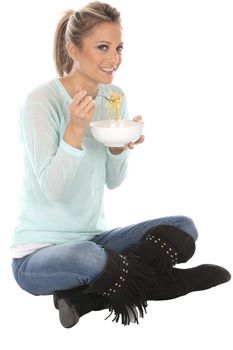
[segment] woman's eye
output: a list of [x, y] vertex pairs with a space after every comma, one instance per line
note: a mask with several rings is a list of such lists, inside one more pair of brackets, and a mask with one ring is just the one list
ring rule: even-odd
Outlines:
[[100, 48], [98, 49], [105, 51], [107, 51], [108, 47], [107, 45], [101, 45], [97, 47]]
[[120, 53], [122, 53], [123, 49], [123, 46], [118, 46], [117, 48], [117, 52]]

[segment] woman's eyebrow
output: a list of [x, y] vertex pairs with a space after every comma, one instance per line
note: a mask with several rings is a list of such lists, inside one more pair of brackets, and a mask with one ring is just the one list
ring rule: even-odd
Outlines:
[[[97, 43], [105, 43], [111, 45], [111, 42], [103, 40], [99, 40], [101, 41], [97, 41]], [[117, 45], [123, 45], [123, 42], [121, 42]]]
[[111, 43], [108, 41], [104, 40], [100, 40], [96, 42], [100, 42]]

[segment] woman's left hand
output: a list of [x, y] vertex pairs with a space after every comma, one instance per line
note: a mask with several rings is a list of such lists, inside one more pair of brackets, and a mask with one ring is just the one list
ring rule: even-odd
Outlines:
[[[139, 139], [134, 142], [131, 142], [123, 147], [110, 147], [111, 154], [112, 153], [116, 155], [119, 154], [124, 150], [127, 149], [134, 149], [135, 145], [136, 145], [140, 144], [144, 142], [145, 136], [143, 135], [141, 135]], [[132, 119], [137, 122], [141, 122], [142, 121], [142, 117], [141, 116], [137, 116]]]
[[[139, 139], [134, 142], [132, 142], [125, 146], [127, 147], [125, 148], [134, 149], [135, 145], [136, 145], [140, 144], [144, 142], [145, 136], [143, 135], [141, 135]], [[137, 122], [141, 122], [142, 121], [142, 117], [140, 115], [133, 118], [133, 120]]]

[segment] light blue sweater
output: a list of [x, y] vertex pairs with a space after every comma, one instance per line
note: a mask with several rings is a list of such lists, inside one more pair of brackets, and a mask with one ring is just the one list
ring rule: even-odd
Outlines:
[[[72, 100], [59, 80], [55, 79], [35, 89], [27, 96], [20, 115], [20, 137], [24, 150], [24, 158], [25, 168], [22, 189], [20, 199], [20, 211], [13, 239], [13, 244], [48, 243], [56, 244], [74, 241], [88, 240], [107, 229], [105, 219], [103, 201], [105, 183], [110, 190], [120, 185], [126, 176], [127, 170], [128, 150], [123, 151], [120, 155], [113, 155], [107, 147], [94, 140], [88, 127], [85, 132], [81, 150], [72, 147], [63, 140], [63, 135], [69, 119], [69, 106]], [[96, 110], [93, 116], [93, 120], [107, 119], [107, 112], [105, 100], [101, 95], [107, 95], [113, 91], [121, 91], [118, 87], [111, 85], [104, 85], [100, 84], [98, 94], [96, 98]], [[121, 107], [121, 114], [124, 119], [128, 117], [126, 102], [124, 97]]]

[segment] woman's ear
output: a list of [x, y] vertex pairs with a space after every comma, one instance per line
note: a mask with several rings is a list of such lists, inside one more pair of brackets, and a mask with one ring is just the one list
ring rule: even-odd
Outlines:
[[77, 61], [78, 59], [78, 49], [72, 42], [68, 41], [66, 45], [66, 48], [69, 55], [73, 60], [73, 61]]

